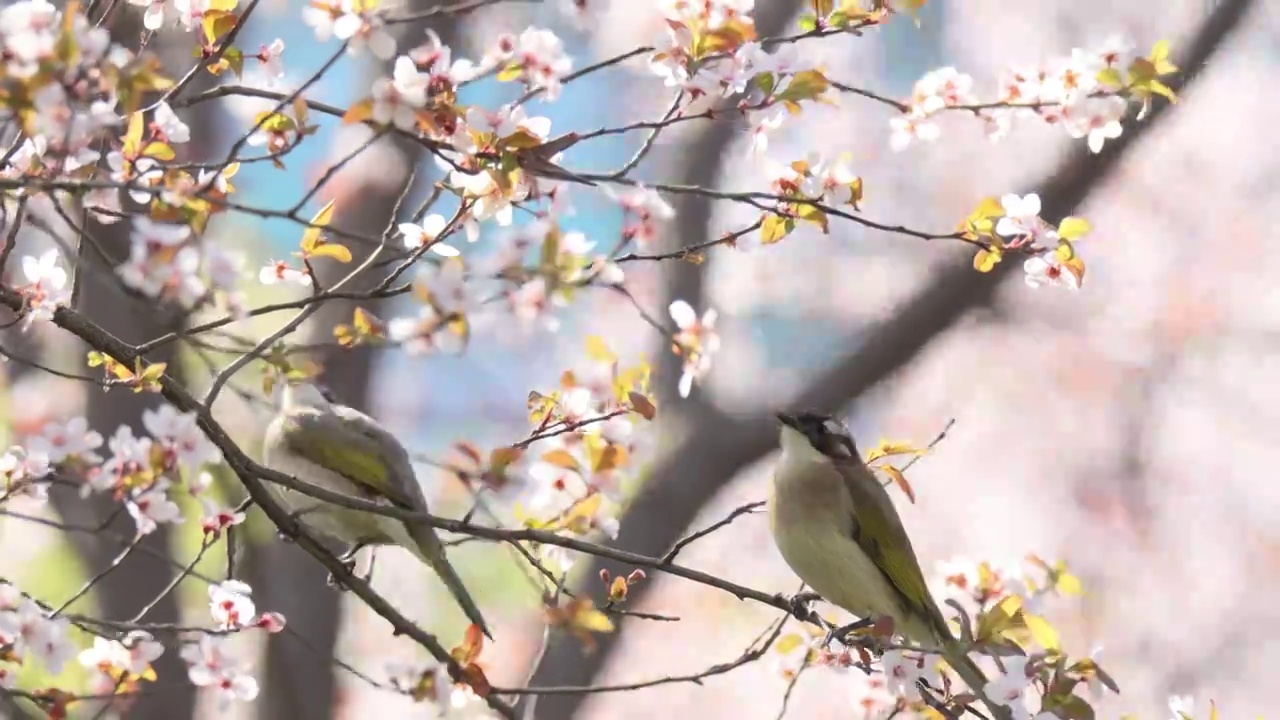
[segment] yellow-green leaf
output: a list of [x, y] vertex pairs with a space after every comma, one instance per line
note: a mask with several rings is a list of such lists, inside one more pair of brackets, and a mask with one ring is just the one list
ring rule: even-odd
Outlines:
[[1070, 216], [1063, 219], [1059, 225], [1057, 230], [1059, 237], [1069, 240], [1074, 240], [1090, 232], [1092, 228], [1089, 222], [1081, 217]]
[[993, 245], [987, 248], [980, 249], [974, 256], [973, 265], [976, 270], [984, 273], [989, 272], [1002, 260], [1003, 250], [998, 246]]
[[608, 616], [599, 610], [594, 608], [588, 608], [580, 611], [576, 614], [573, 620], [575, 626], [585, 630], [600, 633], [609, 633], [614, 631], [614, 625]]
[[1034, 641], [1046, 650], [1055, 651], [1060, 650], [1060, 643], [1058, 631], [1043, 617], [1024, 612], [1023, 617], [1024, 622]]
[[144, 119], [142, 113], [140, 111], [130, 114], [126, 133], [123, 141], [122, 154], [127, 158], [132, 158], [136, 157], [140, 146], [144, 128]]
[[1057, 590], [1064, 595], [1079, 595], [1083, 593], [1083, 589], [1081, 581], [1073, 574], [1069, 572], [1063, 571], [1058, 573], [1054, 582]]
[[628, 394], [632, 409], [638, 413], [647, 420], [653, 420], [656, 414], [656, 409], [652, 401], [646, 395], [631, 390]]
[[346, 110], [341, 119], [343, 124], [353, 124], [363, 122], [372, 118], [373, 104], [371, 99], [355, 103]]
[[796, 633], [790, 633], [781, 637], [775, 642], [774, 649], [779, 653], [784, 654], [789, 653], [799, 648], [805, 643], [805, 639], [800, 635]]
[[805, 203], [797, 203], [797, 215], [799, 219], [818, 225], [822, 230], [823, 234], [829, 234], [829, 225], [827, 215], [817, 206]]
[[312, 248], [308, 254], [311, 257], [328, 257], [336, 260], [342, 263], [350, 263], [353, 258], [351, 251], [343, 245], [336, 243], [323, 243]]
[[1162, 39], [1155, 43], [1148, 58], [1154, 67], [1155, 75], [1162, 75], [1171, 74], [1179, 69], [1169, 60], [1170, 44], [1168, 40]]
[[160, 142], [151, 142], [141, 151], [143, 156], [151, 157], [163, 161], [172, 161], [176, 156], [174, 149], [166, 143]]
[[300, 243], [301, 249], [305, 252], [312, 252], [320, 243], [320, 237], [322, 232], [331, 220], [334, 208], [334, 201], [330, 200], [312, 219], [310, 225], [304, 232]]
[[776, 96], [781, 99], [792, 101], [816, 98], [829, 89], [830, 81], [818, 70], [813, 69], [802, 71], [794, 74], [786, 88]]
[[512, 63], [503, 68], [496, 76], [497, 80], [501, 82], [509, 82], [518, 79], [521, 75], [523, 71], [521, 65], [517, 63]]
[[1004, 216], [1003, 207], [999, 199], [992, 195], [983, 199], [979, 204], [960, 224], [958, 228], [967, 237], [974, 239], [980, 236], [990, 235], [994, 232], [995, 219]]
[[1111, 88], [1116, 89], [1124, 87], [1124, 80], [1119, 69], [1114, 67], [1107, 67], [1098, 72], [1096, 78], [1100, 85]]
[[604, 339], [597, 335], [591, 335], [586, 338], [586, 351], [588, 358], [594, 361], [610, 364], [616, 362], [618, 358], [612, 351]]
[[794, 229], [794, 220], [791, 218], [786, 218], [776, 215], [768, 215], [763, 218], [760, 231], [762, 244], [772, 244], [778, 242]]
[[555, 449], [544, 453], [541, 459], [545, 462], [554, 466], [570, 470], [578, 470], [580, 466], [576, 458], [566, 450], [562, 449]]

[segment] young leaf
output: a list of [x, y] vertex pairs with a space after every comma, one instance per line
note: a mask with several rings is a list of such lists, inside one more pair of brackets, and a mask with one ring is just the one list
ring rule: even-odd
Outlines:
[[609, 347], [604, 339], [597, 335], [591, 335], [586, 338], [586, 351], [587, 355], [591, 360], [608, 364], [615, 363], [618, 359]]
[[989, 272], [1002, 260], [1003, 250], [999, 245], [992, 245], [987, 248], [979, 249], [974, 257], [973, 264], [976, 271], [984, 273]]
[[350, 263], [353, 258], [352, 254], [348, 248], [341, 244], [325, 242], [314, 247], [308, 253], [309, 257], [328, 257], [336, 260], [342, 263]]
[[1023, 612], [1023, 620], [1034, 641], [1046, 650], [1053, 651], [1060, 651], [1060, 643], [1058, 631], [1043, 617]]
[[373, 112], [373, 105], [372, 100], [365, 100], [354, 104], [344, 113], [341, 119], [343, 124], [354, 124], [363, 122], [372, 118]]
[[880, 468], [891, 477], [894, 482], [907, 496], [911, 503], [915, 504], [915, 497], [913, 489], [905, 477], [901, 470], [893, 466], [885, 465]]
[[566, 450], [562, 449], [555, 449], [549, 451], [543, 455], [541, 459], [545, 462], [554, 466], [569, 470], [578, 470], [580, 466], [576, 458]]
[[300, 243], [301, 249], [305, 252], [312, 252], [320, 243], [321, 234], [331, 220], [334, 208], [334, 201], [330, 200], [312, 219], [310, 225], [304, 232]]
[[632, 409], [646, 419], [652, 421], [656, 415], [656, 408], [652, 402], [646, 395], [633, 391], [629, 391], [628, 396]]
[[790, 633], [779, 638], [775, 643], [774, 647], [775, 651], [781, 654], [785, 654], [797, 649], [805, 643], [805, 639], [797, 633]]
[[144, 129], [144, 119], [141, 111], [130, 114], [127, 130], [123, 140], [122, 155], [126, 158], [136, 158], [140, 147]]
[[1091, 226], [1086, 219], [1070, 216], [1062, 220], [1057, 230], [1059, 237], [1068, 240], [1075, 240], [1091, 231]]
[[154, 158], [163, 161], [171, 161], [176, 157], [174, 149], [165, 143], [161, 142], [151, 142], [142, 150], [141, 155]]
[[762, 244], [772, 244], [779, 241], [793, 230], [795, 224], [793, 218], [787, 218], [777, 215], [770, 214], [765, 216], [762, 220], [760, 232]]

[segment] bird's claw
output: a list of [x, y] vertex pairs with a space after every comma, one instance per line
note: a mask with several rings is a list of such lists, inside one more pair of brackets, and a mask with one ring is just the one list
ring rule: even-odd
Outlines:
[[821, 599], [821, 596], [816, 593], [810, 591], [806, 591], [790, 596], [778, 596], [787, 604], [792, 615], [798, 619], [808, 621], [814, 614], [812, 610], [809, 606], [814, 602]]
[[843, 626], [835, 627], [831, 627], [828, 631], [822, 643], [822, 647], [827, 647], [834, 641], [838, 641], [843, 646], [847, 647], [851, 644], [848, 641], [848, 635], [852, 632], [856, 630], [868, 627], [874, 624], [874, 619], [870, 618], [866, 618]]
[[[331, 572], [328, 576], [327, 581], [328, 586], [341, 592], [348, 589], [342, 581]], [[347, 572], [353, 574], [355, 569], [356, 563], [354, 558], [344, 558], [339, 560]]]

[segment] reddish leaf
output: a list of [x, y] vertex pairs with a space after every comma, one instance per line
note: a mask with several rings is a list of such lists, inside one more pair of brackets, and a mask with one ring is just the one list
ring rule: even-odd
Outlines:
[[897, 468], [893, 466], [882, 466], [881, 469], [884, 470], [907, 496], [911, 503], [915, 504], [915, 498], [914, 491], [902, 472]]

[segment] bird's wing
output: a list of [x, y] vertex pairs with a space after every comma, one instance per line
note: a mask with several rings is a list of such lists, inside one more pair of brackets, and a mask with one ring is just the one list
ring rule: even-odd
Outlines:
[[[931, 598], [922, 572], [906, 531], [888, 494], [869, 469], [856, 457], [852, 462], [836, 462], [837, 466], [852, 497], [853, 539], [873, 561], [897, 592], [905, 606], [930, 619], [936, 628], [941, 616]], [[943, 620], [941, 631], [950, 633]]]
[[294, 452], [405, 508], [419, 508], [420, 492], [415, 493], [405, 480], [417, 487], [405, 450], [391, 438], [394, 447], [390, 447], [383, 436], [388, 434], [365, 415], [363, 422], [336, 412], [324, 412], [307, 409], [289, 413], [283, 427], [285, 440]]

